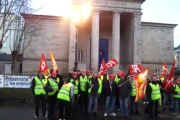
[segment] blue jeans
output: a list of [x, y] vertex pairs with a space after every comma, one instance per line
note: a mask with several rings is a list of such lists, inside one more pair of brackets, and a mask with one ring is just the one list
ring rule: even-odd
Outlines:
[[89, 95], [88, 98], [88, 113], [95, 112], [97, 112], [97, 105], [98, 95]]
[[113, 113], [115, 104], [115, 96], [110, 97], [112, 96], [106, 96], [105, 110], [105, 114], [106, 113], [110, 114]]
[[180, 113], [180, 98], [174, 98], [174, 106], [173, 111], [176, 113]]
[[123, 116], [128, 116], [128, 97], [120, 97], [119, 100], [120, 104], [120, 108]]

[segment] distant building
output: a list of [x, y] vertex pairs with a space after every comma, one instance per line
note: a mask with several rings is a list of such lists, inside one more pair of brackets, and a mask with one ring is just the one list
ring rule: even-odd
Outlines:
[[[5, 25], [5, 30], [7, 30], [7, 32], [3, 38], [4, 41], [1, 49], [0, 50], [0, 73], [9, 74], [11, 74], [11, 68], [12, 64], [11, 51], [13, 51], [15, 47], [17, 47], [18, 44], [16, 43], [20, 42], [17, 40], [19, 36], [20, 37], [21, 34], [17, 34], [20, 33], [16, 31], [24, 31], [21, 29], [25, 29], [23, 27], [24, 22], [24, 18], [21, 16], [13, 15], [12, 13], [12, 17], [9, 17], [13, 20], [7, 20], [9, 21], [4, 23], [8, 25], [6, 27]], [[17, 65], [16, 69], [17, 67], [16, 73], [18, 73], [23, 70], [20, 70], [20, 66], [22, 66], [22, 48], [21, 48], [23, 44], [23, 40], [22, 40], [20, 45], [22, 45], [18, 47], [20, 47], [20, 53], [19, 58], [21, 58], [17, 61]], [[1, 29], [0, 32], [2, 32], [1, 30], [3, 29]], [[23, 34], [22, 36], [24, 37]], [[0, 23], [0, 24], [3, 24], [1, 23]], [[0, 21], [1, 22], [3, 21]], [[13, 23], [10, 23], [11, 22]]]
[[[77, 25], [74, 24], [71, 19], [66, 19], [62, 17], [41, 15], [23, 15], [25, 22], [26, 29], [25, 34], [25, 41], [31, 37], [32, 37], [32, 41], [24, 52], [23, 56], [22, 69], [23, 72], [36, 72], [39, 66], [41, 54], [44, 53], [47, 61], [50, 68], [52, 68], [49, 51], [51, 49], [54, 55], [59, 67], [61, 72], [69, 72], [73, 71], [75, 59], [75, 55], [78, 62], [78, 68], [81, 70], [90, 69], [93, 71], [98, 71], [102, 60], [104, 58], [106, 62], [112, 58], [115, 58], [119, 63], [119, 65], [113, 68], [111, 72], [116, 72], [121, 68], [127, 69], [129, 64], [141, 64], [145, 67], [151, 67], [151, 72], [155, 72], [156, 69], [161, 69], [164, 62], [168, 65], [172, 65], [174, 56], [174, 28], [176, 24], [153, 23], [151, 22], [142, 22], [141, 19], [142, 12], [141, 6], [144, 1], [145, 0], [93, 0], [92, 7], [92, 13], [88, 20], [84, 22], [82, 21]], [[33, 36], [29, 35], [29, 31], [32, 31], [32, 26], [39, 29], [35, 31]], [[79, 5], [83, 0], [74, 0], [73, 3], [75, 5]], [[76, 40], [77, 42], [77, 52], [76, 49]]]
[[174, 48], [174, 53], [177, 59], [178, 64], [177, 64], [176, 68], [180, 70], [180, 44], [178, 47]]

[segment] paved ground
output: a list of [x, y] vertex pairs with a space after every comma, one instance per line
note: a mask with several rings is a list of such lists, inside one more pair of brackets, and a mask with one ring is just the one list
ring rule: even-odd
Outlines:
[[[2, 105], [4, 106], [0, 106], [0, 120], [33, 120], [33, 106], [27, 105]], [[112, 116], [107, 117], [103, 117], [103, 107], [101, 106], [99, 106], [98, 116], [96, 120], [119, 120], [123, 119], [121, 116], [119, 111], [117, 110], [116, 109], [117, 117], [110, 117]], [[144, 114], [143, 110], [143, 106], [141, 106], [140, 114], [139, 116], [135, 115], [129, 115], [128, 120], [150, 120], [149, 115], [145, 114]], [[180, 120], [180, 117], [178, 118], [174, 116], [173, 115], [171, 112], [161, 112], [158, 118], [155, 119], [160, 120]], [[90, 118], [90, 117], [85, 117], [79, 110], [78, 112], [78, 119], [76, 120], [86, 120]], [[57, 120], [57, 118], [54, 118], [54, 120]], [[93, 117], [91, 116], [91, 120], [92, 120]], [[38, 119], [41, 120], [42, 120], [42, 118]], [[57, 114], [54, 115], [57, 116]], [[74, 118], [73, 120], [75, 120]]]

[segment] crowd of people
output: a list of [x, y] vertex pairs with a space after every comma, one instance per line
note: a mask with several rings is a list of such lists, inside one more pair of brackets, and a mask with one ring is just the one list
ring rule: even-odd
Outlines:
[[[42, 114], [45, 120], [54, 120], [54, 113], [56, 106], [58, 109], [58, 120], [69, 120], [72, 118], [75, 120], [77, 119], [77, 110], [79, 110], [89, 119], [93, 118], [95, 119], [97, 118], [98, 104], [104, 105], [104, 117], [111, 116], [116, 116], [115, 108], [119, 108], [121, 112], [122, 117], [126, 119], [130, 113], [131, 114], [140, 115], [138, 102], [135, 102], [136, 92], [136, 88], [134, 82], [133, 75], [120, 71], [116, 74], [108, 74], [104, 71], [103, 75], [98, 75], [98, 73], [92, 72], [90, 70], [78, 72], [73, 72], [69, 75], [65, 77], [59, 74], [57, 70], [51, 70], [48, 77], [44, 76], [42, 72], [38, 72], [38, 75], [32, 80], [31, 87], [32, 93], [34, 96], [34, 105], [35, 103], [34, 111], [35, 119], [39, 119], [39, 109], [41, 105], [42, 110]], [[161, 79], [157, 77], [155, 72], [148, 81], [146, 91], [146, 95], [142, 102], [148, 103], [147, 104], [145, 109], [145, 113], [149, 113], [150, 117], [153, 118], [158, 117], [159, 111], [158, 105], [162, 105], [165, 111], [168, 104], [168, 109], [173, 111], [175, 116], [180, 113], [180, 77], [176, 77], [173, 85], [170, 91], [164, 91], [163, 81], [167, 79], [168, 74], [164, 75]]]

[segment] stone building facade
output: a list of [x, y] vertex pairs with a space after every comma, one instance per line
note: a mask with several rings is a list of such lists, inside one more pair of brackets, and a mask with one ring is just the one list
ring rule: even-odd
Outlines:
[[[49, 50], [52, 50], [59, 67], [62, 72], [69, 72], [73, 71], [74, 64], [75, 60], [76, 51], [77, 53], [78, 67], [81, 70], [91, 69], [93, 71], [98, 71], [100, 65], [103, 57], [106, 62], [112, 58], [114, 58], [120, 63], [110, 71], [114, 73], [121, 68], [125, 68], [126, 69], [129, 64], [141, 64], [145, 67], [151, 67], [153, 72], [156, 68], [161, 68], [162, 64], [165, 63], [171, 65], [173, 61], [173, 48], [174, 50], [173, 43], [174, 39], [173, 38], [175, 24], [150, 23], [141, 21], [142, 12], [141, 9], [141, 5], [145, 0], [93, 0], [92, 3], [92, 12], [90, 17], [85, 21], [80, 21], [78, 25], [75, 25], [69, 17], [69, 19], [61, 17], [54, 16], [36, 15], [24, 15], [26, 23], [25, 39], [30, 38], [29, 32], [35, 27], [39, 28], [32, 37], [32, 40], [25, 51], [24, 50], [22, 68], [24, 72], [30, 72], [37, 71], [40, 61], [41, 54], [44, 53], [47, 61], [50, 68], [52, 67], [50, 59], [50, 55]], [[76, 0], [72, 3], [75, 5], [80, 6], [82, 0]], [[77, 46], [77, 51], [76, 50], [76, 44]]]

